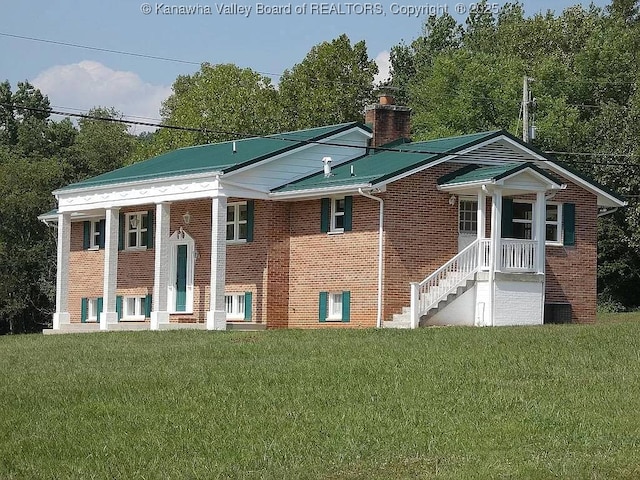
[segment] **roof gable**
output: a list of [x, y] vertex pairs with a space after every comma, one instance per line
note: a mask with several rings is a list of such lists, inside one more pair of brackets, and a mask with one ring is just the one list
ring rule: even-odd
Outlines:
[[301, 147], [311, 142], [315, 142], [332, 135], [357, 127], [367, 129], [362, 125], [355, 122], [348, 123], [265, 136], [177, 149], [146, 160], [69, 185], [59, 190], [61, 192], [75, 189], [125, 183], [201, 173], [230, 172], [247, 165], [255, 164], [263, 160]]

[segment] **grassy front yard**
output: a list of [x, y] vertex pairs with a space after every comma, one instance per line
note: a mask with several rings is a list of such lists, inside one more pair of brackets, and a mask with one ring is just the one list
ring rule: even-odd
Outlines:
[[613, 316], [594, 326], [557, 326], [505, 328], [434, 328], [415, 331], [284, 331], [219, 333], [192, 331], [114, 333], [81, 335], [0, 337], [0, 478], [321, 478], [342, 479], [447, 478], [581, 478], [640, 478], [640, 315], [618, 321]]

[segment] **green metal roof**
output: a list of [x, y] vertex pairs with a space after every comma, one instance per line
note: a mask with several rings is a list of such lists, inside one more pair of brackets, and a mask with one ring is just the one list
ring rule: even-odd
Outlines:
[[235, 141], [236, 153], [233, 152], [233, 141], [182, 148], [73, 184], [63, 187], [60, 191], [113, 184], [208, 172], [228, 172], [299, 147], [310, 141], [316, 141], [357, 126], [369, 130], [366, 126], [355, 122], [341, 124], [321, 127], [261, 137], [243, 139]]
[[[331, 177], [325, 177], [322, 171], [273, 190], [279, 192], [296, 191], [319, 188], [327, 188], [351, 185], [375, 184], [394, 177], [453, 153], [499, 135], [501, 131], [493, 131], [421, 142], [405, 143], [399, 145], [391, 144], [380, 147], [379, 151], [353, 160], [333, 168]], [[354, 176], [351, 176], [351, 167], [353, 167]]]

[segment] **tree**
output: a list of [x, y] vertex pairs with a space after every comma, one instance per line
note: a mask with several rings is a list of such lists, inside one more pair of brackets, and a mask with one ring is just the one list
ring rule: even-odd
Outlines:
[[283, 110], [286, 129], [291, 130], [315, 127], [321, 125], [342, 123], [352, 121], [362, 121], [365, 106], [374, 101], [373, 80], [378, 71], [376, 62], [369, 59], [365, 42], [361, 41], [352, 46], [348, 37], [344, 34], [330, 42], [324, 42], [313, 47], [302, 62], [284, 72], [279, 85], [279, 91]]
[[278, 132], [281, 116], [278, 103], [277, 92], [270, 79], [248, 68], [244, 69], [231, 64], [212, 65], [204, 62], [199, 71], [192, 75], [180, 75], [173, 84], [173, 93], [162, 105], [163, 124], [200, 129], [202, 131], [187, 131], [162, 128], [154, 134], [152, 140], [141, 142], [135, 155], [138, 160], [181, 147], [229, 140], [245, 135], [258, 135]]

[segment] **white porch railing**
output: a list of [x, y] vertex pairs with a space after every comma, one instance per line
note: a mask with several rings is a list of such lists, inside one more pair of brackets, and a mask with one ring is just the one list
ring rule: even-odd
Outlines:
[[[480, 270], [489, 270], [491, 265], [491, 239], [476, 240], [426, 278], [421, 283], [411, 283], [411, 328], [417, 328], [420, 318], [473, 276]], [[537, 242], [530, 240], [501, 239], [499, 245], [499, 261], [496, 265], [496, 271], [513, 272], [535, 272], [537, 263]]]
[[411, 328], [417, 328], [420, 317], [425, 314], [477, 272], [480, 261], [479, 249], [480, 241], [476, 240], [421, 282], [411, 284]]
[[498, 270], [504, 271], [535, 272], [537, 263], [536, 259], [537, 255], [537, 242], [533, 240], [523, 240], [501, 239], [501, 262], [498, 267]]

